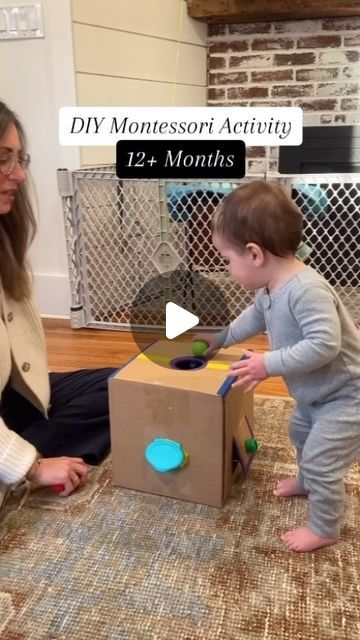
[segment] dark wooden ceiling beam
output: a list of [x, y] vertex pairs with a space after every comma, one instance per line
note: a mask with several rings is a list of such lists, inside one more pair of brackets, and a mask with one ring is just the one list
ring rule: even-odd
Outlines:
[[360, 15], [360, 0], [352, 0], [267, 0], [187, 0], [188, 13], [193, 18], [212, 23], [227, 23], [260, 22], [283, 20], [310, 19], [332, 17], [346, 17]]

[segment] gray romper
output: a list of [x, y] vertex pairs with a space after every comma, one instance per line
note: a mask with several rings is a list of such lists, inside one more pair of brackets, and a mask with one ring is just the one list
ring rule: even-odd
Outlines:
[[272, 351], [265, 354], [265, 366], [270, 376], [282, 376], [287, 383], [290, 393], [297, 402], [289, 430], [291, 440], [296, 449], [299, 470], [298, 481], [309, 493], [310, 516], [308, 526], [319, 535], [327, 537], [338, 537], [344, 509], [344, 476], [354, 460], [360, 457], [360, 335], [347, 311], [334, 290], [325, 279], [310, 267], [305, 267], [272, 293], [262, 288], [256, 295], [254, 303], [216, 337], [226, 347], [238, 342], [242, 342], [255, 335], [267, 330]]

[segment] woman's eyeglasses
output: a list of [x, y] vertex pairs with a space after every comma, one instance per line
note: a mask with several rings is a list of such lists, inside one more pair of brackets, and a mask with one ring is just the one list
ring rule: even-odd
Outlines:
[[29, 154], [25, 153], [18, 153], [20, 154], [12, 153], [7, 153], [4, 157], [0, 157], [0, 172], [3, 176], [7, 176], [11, 174], [15, 168], [18, 163], [23, 170], [27, 170], [29, 166], [31, 159]]

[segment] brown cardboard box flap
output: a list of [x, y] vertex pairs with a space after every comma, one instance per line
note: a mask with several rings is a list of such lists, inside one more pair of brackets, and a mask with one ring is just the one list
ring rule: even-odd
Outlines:
[[140, 354], [117, 373], [116, 378], [135, 382], [194, 391], [210, 395], [216, 395], [219, 389], [228, 376], [231, 363], [240, 358], [243, 352], [239, 347], [219, 350], [213, 357], [206, 361], [202, 368], [187, 370], [174, 369], [171, 363], [178, 358], [192, 357], [190, 342], [180, 342], [160, 341], [153, 344]]

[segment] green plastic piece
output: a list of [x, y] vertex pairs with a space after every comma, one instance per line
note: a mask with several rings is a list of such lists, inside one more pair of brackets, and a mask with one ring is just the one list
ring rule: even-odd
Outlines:
[[254, 438], [250, 438], [246, 440], [245, 444], [246, 452], [249, 453], [256, 453], [259, 447], [257, 440]]
[[198, 357], [202, 357], [204, 353], [210, 345], [205, 341], [201, 340], [196, 340], [192, 342], [192, 351], [193, 355]]

